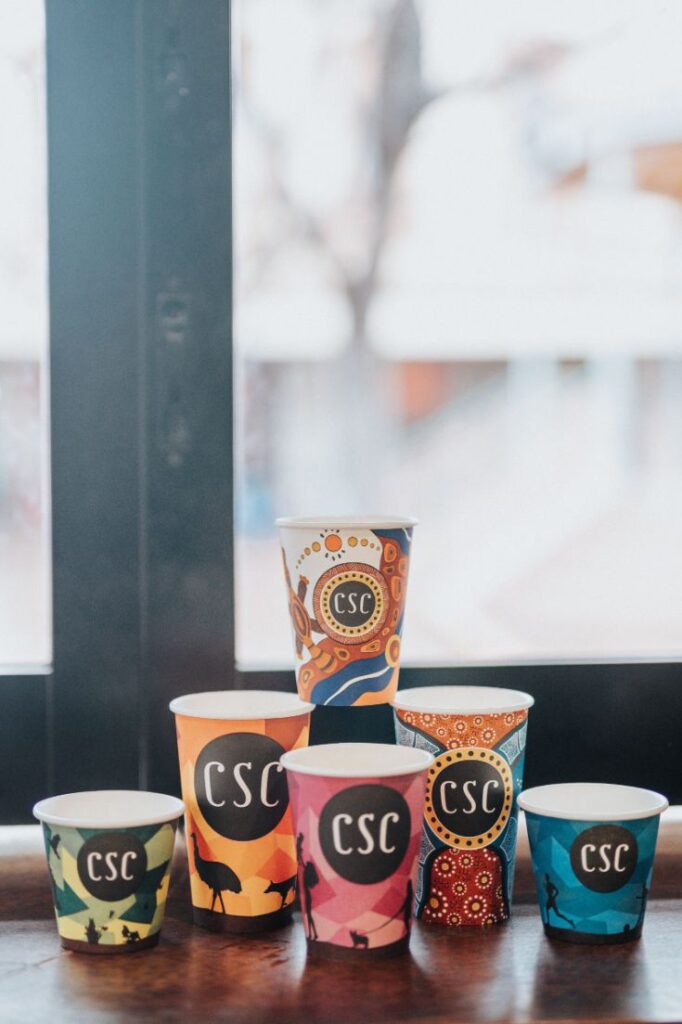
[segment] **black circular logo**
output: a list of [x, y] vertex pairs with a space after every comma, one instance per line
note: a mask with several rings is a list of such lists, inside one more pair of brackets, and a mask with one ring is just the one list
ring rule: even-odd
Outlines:
[[207, 823], [222, 836], [236, 841], [251, 841], [268, 834], [280, 822], [288, 807], [288, 790], [285, 772], [279, 761], [285, 749], [272, 738], [256, 733], [235, 733], [215, 738], [203, 748], [195, 766], [195, 790], [199, 807]]
[[638, 856], [638, 848], [635, 836], [627, 829], [619, 825], [597, 825], [587, 829], [578, 835], [571, 846], [570, 856], [572, 869], [581, 883], [592, 891], [604, 893], [616, 891], [628, 882], [636, 867]]
[[364, 784], [351, 787], [332, 797], [322, 810], [319, 822], [319, 838], [323, 853], [331, 866], [343, 879], [360, 884], [373, 884], [384, 880], [396, 871], [405, 856], [410, 839], [411, 823], [408, 805], [401, 794], [388, 786], [373, 784]]
[[368, 584], [360, 580], [347, 580], [337, 584], [330, 595], [329, 606], [332, 614], [338, 623], [348, 627], [357, 627], [362, 626], [373, 616], [376, 606], [376, 597], [374, 592]]
[[342, 643], [351, 644], [362, 643], [378, 633], [385, 621], [389, 611], [389, 597], [387, 585], [381, 573], [372, 566], [361, 563], [347, 563], [329, 569], [318, 579], [313, 596], [313, 607], [317, 621], [328, 636]]
[[500, 835], [510, 817], [513, 794], [513, 784], [509, 766], [502, 756], [487, 748], [463, 748], [441, 755], [429, 771], [427, 789], [425, 813], [428, 824], [444, 842], [453, 847], [481, 848], [490, 844]]
[[114, 902], [127, 898], [137, 891], [145, 875], [147, 868], [147, 855], [144, 845], [135, 834], [123, 832], [112, 832], [93, 835], [87, 839], [78, 852], [77, 867], [79, 878], [89, 893], [97, 899], [109, 902]]

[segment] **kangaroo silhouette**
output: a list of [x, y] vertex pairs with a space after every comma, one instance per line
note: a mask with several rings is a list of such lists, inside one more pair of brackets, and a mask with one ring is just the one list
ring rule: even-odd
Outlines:
[[361, 948], [368, 949], [369, 944], [367, 935], [354, 930], [350, 930], [350, 934], [352, 942], [353, 948]]
[[140, 936], [138, 931], [133, 931], [128, 929], [128, 927], [124, 924], [122, 928], [122, 934], [125, 939], [127, 944], [135, 943], [140, 940]]
[[93, 944], [98, 944], [101, 936], [101, 931], [97, 929], [93, 918], [90, 918], [85, 932], [88, 943]]
[[268, 887], [265, 891], [265, 895], [272, 892], [278, 893], [281, 899], [281, 904], [280, 909], [284, 908], [289, 892], [295, 891], [297, 876], [296, 875], [279, 882], [270, 882]]
[[52, 834], [50, 838], [49, 843], [55, 856], [60, 859], [58, 848], [61, 841], [61, 836], [58, 834]]
[[199, 850], [196, 833], [192, 831], [191, 836], [193, 843], [194, 859], [196, 870], [200, 879], [211, 890], [213, 895], [210, 909], [212, 912], [218, 899], [224, 915], [226, 911], [222, 896], [222, 892], [227, 890], [237, 894], [241, 893], [242, 888], [240, 880], [234, 871], [227, 865], [217, 861], [210, 861], [203, 858]]

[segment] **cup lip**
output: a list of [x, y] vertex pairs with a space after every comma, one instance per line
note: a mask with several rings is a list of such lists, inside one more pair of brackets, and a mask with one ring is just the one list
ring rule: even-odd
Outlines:
[[[172, 713], [186, 717], [208, 720], [241, 721], [256, 721], [289, 718], [310, 713], [316, 707], [313, 703], [302, 701], [297, 694], [282, 691], [258, 689], [241, 689], [239, 690], [203, 691], [198, 693], [186, 694], [175, 698], [168, 704]], [[245, 693], [249, 699], [246, 706], [241, 709], [238, 705], [243, 702]]]
[[[615, 822], [648, 818], [660, 815], [669, 805], [667, 798], [661, 794], [644, 788], [607, 783], [588, 782], [550, 784], [525, 790], [518, 796], [518, 804], [525, 812], [544, 817], [575, 821]], [[617, 802], [628, 795], [636, 804], [629, 809], [622, 807], [618, 809]], [[597, 801], [599, 806], [579, 806], [590, 800]]]
[[[296, 749], [283, 754], [279, 761], [287, 771], [312, 776], [345, 779], [394, 777], [420, 773], [428, 769], [435, 759], [433, 755], [427, 751], [412, 747], [405, 747], [392, 744], [361, 742], [346, 742], [315, 745]], [[318, 757], [323, 757], [328, 754], [334, 754], [336, 759], [342, 760], [340, 766], [311, 763]], [[378, 756], [383, 757], [383, 763], [368, 767], [366, 763], [354, 764], [352, 760], [363, 757]]]
[[[185, 808], [183, 801], [174, 796], [149, 791], [131, 790], [90, 790], [61, 794], [46, 798], [36, 803], [33, 808], [33, 814], [40, 822], [65, 827], [96, 829], [106, 831], [113, 829], [133, 828], [165, 823], [177, 820], [183, 815]], [[145, 812], [132, 810], [126, 813], [112, 810], [111, 802], [117, 800], [144, 803], [140, 798], [150, 798], [150, 802], [159, 801], [158, 810]], [[65, 813], [59, 804], [68, 801], [85, 802], [85, 798], [93, 799], [97, 798], [101, 801], [102, 811], [96, 812], [89, 811]]]
[[308, 529], [322, 528], [381, 529], [406, 529], [418, 525], [418, 519], [412, 516], [396, 515], [379, 515], [375, 514], [361, 515], [339, 515], [334, 514], [326, 516], [296, 516], [278, 517], [275, 521], [275, 525], [279, 528]]
[[451, 684], [421, 687], [414, 687], [398, 691], [393, 702], [393, 707], [399, 710], [450, 715], [476, 715], [506, 713], [528, 709], [534, 705], [535, 701], [531, 695], [522, 691], [495, 687]]

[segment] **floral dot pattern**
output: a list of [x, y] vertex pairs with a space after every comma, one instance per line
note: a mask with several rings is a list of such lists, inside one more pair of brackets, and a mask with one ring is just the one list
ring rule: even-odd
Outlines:
[[[424, 889], [426, 897], [422, 905], [421, 916], [426, 921], [447, 926], [489, 926], [505, 920], [508, 916], [504, 892], [505, 884], [502, 862], [492, 844], [484, 849], [442, 849], [424, 867]], [[490, 714], [461, 715], [429, 713], [396, 709], [397, 717], [406, 725], [430, 737], [445, 751], [469, 747], [496, 749], [509, 734], [520, 727], [527, 720], [528, 710]]]
[[501, 922], [508, 917], [503, 897], [501, 864], [496, 852], [486, 849], [472, 852], [456, 851], [444, 851], [436, 855], [431, 865], [431, 884], [422, 915], [425, 921], [447, 925], [486, 925]]
[[405, 711], [398, 709], [397, 715], [405, 724], [412, 725], [426, 733], [436, 737], [441, 744], [451, 749], [466, 746], [494, 747], [510, 732], [522, 724], [527, 717], [527, 710], [513, 712], [459, 717], [455, 715]]
[[429, 897], [424, 908], [423, 915], [424, 919], [437, 923], [446, 923], [450, 913], [450, 904], [446, 888], [431, 888]]

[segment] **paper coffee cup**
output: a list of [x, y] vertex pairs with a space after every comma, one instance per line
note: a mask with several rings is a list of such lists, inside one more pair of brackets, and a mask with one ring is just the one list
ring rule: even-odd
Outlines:
[[524, 791], [519, 798], [519, 806], [525, 811], [539, 905], [546, 935], [556, 939], [583, 944], [609, 944], [626, 942], [640, 937], [650, 888], [660, 815], [668, 805], [667, 799], [658, 793], [633, 787], [596, 783], [573, 783], [542, 786]]
[[58, 932], [65, 948], [80, 952], [101, 954], [134, 952], [157, 944], [164, 915], [176, 827], [183, 810], [183, 803], [174, 797], [149, 792], [106, 790], [67, 794], [44, 799], [35, 805], [33, 813], [42, 823]]
[[186, 833], [194, 923], [213, 930], [236, 932], [260, 931], [279, 927], [290, 920], [296, 880], [296, 860], [286, 775], [280, 764], [281, 754], [308, 744], [311, 705], [303, 703], [293, 694], [265, 691], [245, 690], [202, 693], [180, 697], [170, 703], [176, 722], [182, 791], [186, 809]]
[[417, 520], [407, 517], [306, 517], [278, 519], [295, 652], [297, 685], [300, 697], [319, 705], [344, 706], [390, 703], [397, 689], [401, 641], [413, 527]]
[[517, 833], [516, 799], [522, 787], [528, 711], [534, 702], [531, 696], [520, 691], [474, 686], [433, 686], [398, 691], [394, 706], [397, 743], [429, 751], [436, 758], [428, 776], [415, 908], [415, 914], [426, 922], [448, 926], [491, 925], [505, 920], [510, 916]]
[[433, 758], [428, 753], [385, 744], [342, 743], [321, 745], [285, 754], [281, 760], [287, 771], [296, 836], [299, 894], [309, 951], [329, 956], [364, 957], [393, 955], [408, 949], [426, 775]]

